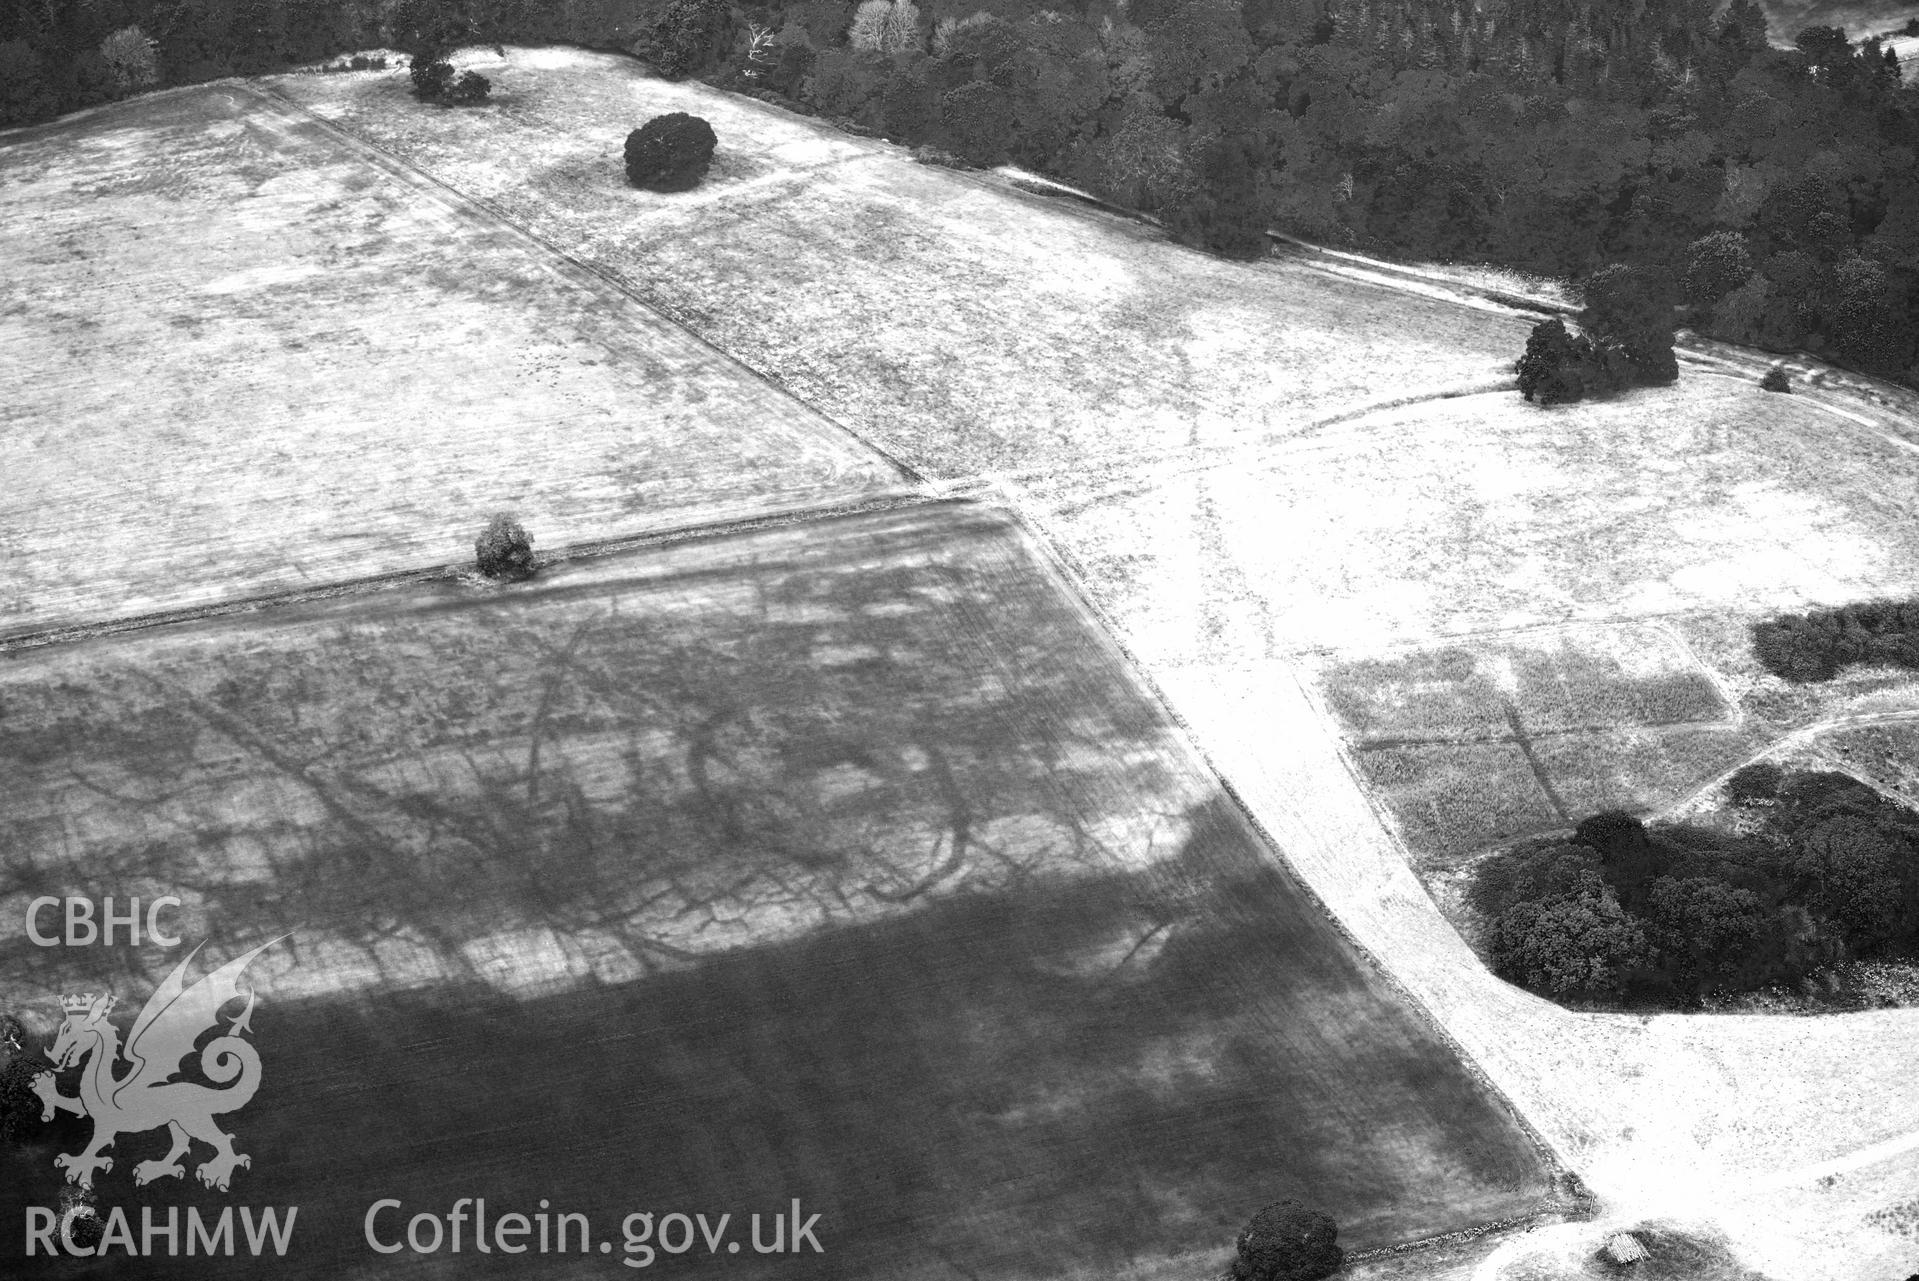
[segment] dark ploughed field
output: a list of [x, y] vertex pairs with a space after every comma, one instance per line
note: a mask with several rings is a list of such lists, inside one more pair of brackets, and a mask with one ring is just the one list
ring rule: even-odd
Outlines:
[[[698, 1276], [880, 1278], [1200, 1275], [1224, 1264], [1239, 1225], [1271, 1199], [1300, 1196], [1332, 1212], [1349, 1249], [1385, 1246], [1530, 1212], [1548, 1197], [1551, 1174], [1517, 1122], [1337, 930], [1241, 816], [1016, 524], [987, 507], [935, 504], [576, 561], [522, 587], [434, 583], [16, 653], [0, 665], [1, 1005], [27, 1014], [36, 1046], [60, 1021], [60, 993], [113, 990], [123, 1037], [152, 987], [204, 938], [193, 976], [283, 933], [250, 969], [262, 1086], [224, 1125], [253, 1160], [222, 1194], [186, 1178], [133, 1187], [133, 1164], [163, 1154], [160, 1131], [124, 1136], [96, 1191], [139, 1229], [142, 1208], [299, 1207], [285, 1258], [190, 1258], [22, 1261], [26, 1276], [625, 1276], [627, 1214], [732, 1216], [715, 1246], [652, 1255], [649, 1270]], [[592, 1254], [472, 1252], [378, 1254], [362, 1233], [369, 1206], [396, 1198], [376, 1226], [384, 1243], [464, 1197], [486, 1198], [488, 1215], [578, 1212], [590, 1220]], [[181, 947], [35, 947], [14, 924], [35, 895], [171, 895]], [[60, 1204], [53, 1154], [78, 1150], [89, 1124], [64, 1117], [6, 1152], [0, 1255], [21, 1261], [24, 1207]], [[760, 1255], [750, 1241], [797, 1198], [823, 1253]]]

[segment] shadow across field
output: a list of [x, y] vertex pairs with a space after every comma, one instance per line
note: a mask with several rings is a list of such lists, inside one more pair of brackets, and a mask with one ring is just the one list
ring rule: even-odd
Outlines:
[[[317, 1277], [370, 1257], [361, 1218], [377, 1198], [400, 1198], [406, 1209], [381, 1221], [390, 1241], [414, 1212], [445, 1213], [459, 1196], [485, 1196], [494, 1215], [551, 1206], [589, 1215], [597, 1243], [631, 1211], [731, 1214], [743, 1240], [751, 1213], [817, 1212], [821, 1256], [660, 1259], [664, 1272], [728, 1265], [730, 1275], [911, 1276], [944, 1260], [970, 1276], [1063, 1275], [1211, 1245], [1226, 1250], [1241, 1223], [1269, 1199], [1299, 1196], [1334, 1212], [1351, 1247], [1378, 1246], [1532, 1208], [1545, 1184], [1526, 1140], [1430, 1037], [1391, 1007], [1291, 879], [1267, 860], [1228, 803], [1206, 804], [1180, 853], [1147, 872], [1055, 879], [1014, 894], [962, 895], [902, 918], [718, 956], [690, 971], [522, 1002], [470, 984], [261, 1007], [254, 1027], [269, 1064], [261, 1094], [230, 1122], [254, 1160], [231, 1200], [301, 1207], [295, 1247], [275, 1273]], [[559, 1259], [466, 1258], [462, 1275], [545, 1274]], [[133, 1193], [109, 1176], [127, 1204], [220, 1203], [177, 1186]], [[49, 1163], [26, 1174], [29, 1204], [57, 1204], [58, 1176]], [[147, 1277], [221, 1272], [198, 1259], [138, 1266]], [[122, 1168], [162, 1146], [151, 1136], [122, 1144]]]

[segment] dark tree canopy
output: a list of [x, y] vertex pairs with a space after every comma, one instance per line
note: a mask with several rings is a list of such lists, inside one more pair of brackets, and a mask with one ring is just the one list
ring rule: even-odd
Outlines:
[[1482, 863], [1468, 891], [1468, 899], [1477, 910], [1493, 918], [1523, 902], [1598, 892], [1603, 886], [1600, 863], [1593, 850], [1584, 844], [1560, 843], [1533, 849], [1516, 850]]
[[387, 15], [388, 41], [407, 56], [413, 92], [420, 100], [444, 105], [469, 105], [487, 100], [492, 86], [488, 78], [473, 71], [457, 74], [449, 59], [461, 45], [489, 44], [503, 56], [500, 34], [519, 19], [511, 3], [497, 3], [492, 0], [400, 0]]
[[1667, 822], [1651, 827], [1620, 811], [1597, 814], [1579, 824], [1575, 844], [1531, 842], [1490, 855], [1476, 866], [1466, 901], [1490, 919], [1487, 940], [1495, 970], [1508, 979], [1548, 996], [1691, 1003], [1712, 994], [1790, 983], [1852, 957], [1908, 954], [1919, 945], [1919, 816], [1849, 775], [1837, 772], [1786, 772], [1767, 761], [1737, 770], [1726, 783], [1727, 797], [1746, 811], [1739, 831]]
[[725, 0], [672, 0], [635, 50], [665, 78], [676, 79], [705, 72], [718, 64], [732, 45], [737, 28], [732, 8]]
[[1569, 331], [1563, 321], [1555, 317], [1536, 324], [1530, 333], [1525, 351], [1515, 366], [1519, 387], [1525, 399], [1544, 405], [1575, 402], [1584, 398], [1587, 389], [1586, 374], [1592, 364], [1592, 350], [1590, 341]]
[[1624, 811], [1612, 810], [1597, 813], [1581, 821], [1575, 829], [1574, 841], [1598, 851], [1604, 858], [1613, 859], [1636, 857], [1651, 846], [1644, 821]]
[[494, 516], [475, 542], [476, 563], [480, 572], [488, 577], [519, 578], [530, 576], [535, 568], [531, 537], [517, 519], [504, 513]]
[[1502, 914], [1494, 923], [1489, 942], [1496, 972], [1530, 989], [1554, 996], [1588, 997], [1616, 995], [1624, 991], [1634, 972], [1649, 966], [1654, 955], [1641, 927], [1607, 888], [1602, 890], [1520, 903]]
[[1919, 598], [1868, 601], [1798, 614], [1782, 615], [1753, 624], [1752, 633], [1755, 657], [1774, 675], [1798, 683], [1832, 680], [1845, 667], [1856, 664], [1878, 664], [1919, 670]]
[[1721, 231], [1701, 237], [1688, 246], [1685, 285], [1688, 302], [1700, 307], [1709, 307], [1744, 283], [1752, 273], [1754, 264], [1746, 238], [1739, 232]]
[[696, 187], [708, 172], [717, 144], [716, 134], [704, 119], [678, 112], [656, 117], [629, 134], [624, 147], [625, 170], [631, 185], [656, 192], [686, 191]]
[[1283, 1200], [1264, 1207], [1238, 1236], [1232, 1274], [1235, 1281], [1317, 1281], [1338, 1271], [1343, 1261], [1343, 1252], [1337, 1244], [1337, 1226], [1328, 1215], [1291, 1200]]
[[1260, 175], [1274, 163], [1268, 150], [1257, 138], [1223, 137], [1207, 145], [1197, 166], [1201, 189], [1196, 197], [1167, 211], [1166, 224], [1176, 239], [1230, 258], [1249, 259], [1265, 257], [1269, 251], [1270, 213], [1261, 197]]
[[1581, 327], [1597, 341], [1615, 342], [1625, 353], [1635, 382], [1648, 385], [1670, 384], [1678, 379], [1678, 368], [1673, 344], [1674, 302], [1667, 280], [1661, 273], [1626, 264], [1610, 264], [1593, 273], [1584, 284], [1585, 305], [1578, 317]]
[[1745, 805], [1774, 799], [1779, 793], [1785, 773], [1776, 763], [1761, 761], [1746, 766], [1734, 772], [1727, 780], [1725, 787], [1728, 797], [1736, 804]]

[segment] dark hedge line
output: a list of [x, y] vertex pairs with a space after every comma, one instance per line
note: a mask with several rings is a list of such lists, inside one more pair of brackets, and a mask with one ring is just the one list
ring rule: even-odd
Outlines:
[[1494, 968], [1501, 976], [1546, 996], [1686, 1006], [1705, 996], [1791, 983], [1848, 958], [1908, 954], [1919, 948], [1919, 817], [1845, 774], [1784, 771], [1764, 763], [1740, 771], [1728, 782], [1728, 796], [1755, 820], [1750, 834], [1738, 835], [1682, 825], [1647, 826], [1629, 815], [1611, 811], [1585, 820], [1571, 841], [1530, 844], [1486, 859], [1476, 873], [1467, 898], [1492, 921], [1489, 940]]
[[1782, 616], [1755, 624], [1751, 629], [1756, 657], [1771, 673], [1796, 683], [1832, 680], [1845, 666], [1870, 664], [1919, 669], [1919, 599], [1886, 599]]
[[[1836, 28], [1808, 27], [1789, 51], [1766, 46], [1764, 14], [1749, 0], [1736, 0], [1720, 14], [1690, 0], [1503, 0], [1472, 7], [1436, 0], [1387, 7], [1358, 0], [1107, 0], [826, 0], [741, 5], [723, 0], [429, 0], [456, 17], [470, 42], [562, 43], [635, 52], [663, 72], [793, 101], [816, 114], [982, 165], [1016, 162], [1159, 218], [1180, 240], [1227, 256], [1261, 256], [1266, 228], [1409, 258], [1490, 262], [1583, 281], [1609, 262], [1635, 265], [1682, 286], [1687, 322], [1711, 335], [1778, 351], [1803, 348], [1865, 372], [1919, 384], [1919, 100], [1877, 39], [1851, 45]], [[102, 43], [133, 25], [154, 41], [152, 83], [177, 84], [319, 60], [392, 41], [392, 0], [46, 0], [0, 9], [0, 122], [25, 122], [119, 96], [149, 81], [128, 71], [125, 39], [108, 58]]]

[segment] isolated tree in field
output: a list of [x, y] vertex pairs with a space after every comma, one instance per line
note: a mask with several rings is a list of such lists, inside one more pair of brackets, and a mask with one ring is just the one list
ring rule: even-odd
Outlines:
[[694, 189], [708, 171], [718, 140], [707, 121], [686, 113], [672, 113], [654, 118], [628, 135], [623, 152], [628, 180], [634, 186], [658, 192], [674, 192]]
[[1336, 1242], [1337, 1226], [1328, 1215], [1291, 1200], [1281, 1200], [1260, 1210], [1236, 1239], [1236, 1257], [1231, 1272], [1234, 1281], [1318, 1281], [1335, 1273], [1343, 1263], [1343, 1252]]
[[480, 572], [488, 577], [501, 578], [526, 578], [534, 572], [535, 564], [531, 548], [532, 538], [520, 523], [509, 514], [495, 515], [475, 541], [476, 564]]
[[1782, 366], [1772, 366], [1762, 377], [1760, 384], [1762, 389], [1771, 392], [1790, 393], [1792, 389], [1789, 375]]
[[423, 101], [442, 102], [448, 97], [455, 79], [455, 69], [450, 62], [442, 60], [424, 60], [416, 58], [410, 63], [409, 76], [414, 95]]

